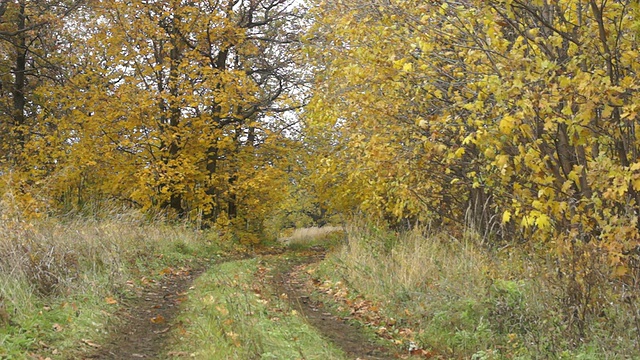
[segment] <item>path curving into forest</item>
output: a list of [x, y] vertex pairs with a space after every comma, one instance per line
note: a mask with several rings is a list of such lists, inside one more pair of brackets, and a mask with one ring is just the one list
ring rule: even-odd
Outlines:
[[[85, 359], [162, 359], [173, 356], [166, 349], [165, 344], [181, 310], [180, 304], [186, 300], [187, 293], [196, 278], [206, 270], [206, 265], [193, 268], [184, 268], [178, 271], [171, 271], [156, 282], [150, 282], [138, 291], [135, 298], [123, 301], [125, 307], [119, 315], [124, 321], [113, 329], [109, 338], [102, 344], [87, 344], [94, 348], [94, 352], [83, 357]], [[334, 315], [324, 310], [325, 306], [313, 300], [308, 287], [304, 286], [304, 281], [300, 275], [306, 266], [321, 261], [327, 252], [323, 247], [316, 247], [294, 262], [281, 261], [287, 266], [277, 269], [269, 283], [274, 294], [281, 295], [289, 301], [292, 308], [296, 310], [329, 341], [344, 351], [348, 359], [371, 360], [396, 359], [388, 350], [374, 344], [362, 334], [360, 330]], [[231, 256], [216, 263], [252, 258], [259, 255]], [[271, 255], [283, 259], [292, 252], [280, 250], [262, 255]]]

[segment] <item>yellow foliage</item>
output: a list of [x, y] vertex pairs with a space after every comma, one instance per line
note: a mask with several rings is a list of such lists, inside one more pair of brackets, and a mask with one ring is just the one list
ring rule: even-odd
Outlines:
[[[284, 171], [291, 166], [299, 142], [284, 132], [295, 119], [293, 111], [301, 105], [302, 97], [298, 88], [304, 86], [308, 75], [295, 65], [301, 60], [298, 41], [301, 23], [297, 9], [284, 3], [261, 6], [256, 3], [206, 2], [183, 3], [170, 0], [147, 2], [118, 0], [91, 3], [70, 13], [68, 22], [56, 29], [58, 35], [65, 35], [59, 46], [67, 47], [59, 81], [43, 82], [30, 95], [38, 101], [29, 133], [36, 134], [25, 142], [23, 159], [16, 171], [15, 188], [23, 195], [25, 207], [33, 202], [26, 194], [40, 201], [39, 211], [74, 211], [102, 200], [116, 200], [153, 212], [157, 211], [213, 225], [218, 217], [233, 221], [246, 230], [260, 233], [265, 213], [283, 199], [290, 184], [290, 176]], [[63, 26], [74, 30], [68, 34]]]
[[[349, 3], [321, 1], [313, 14], [316, 22], [309, 51], [320, 70], [315, 93], [307, 113], [308, 128], [324, 142], [323, 159], [315, 175], [333, 205], [345, 211], [363, 211], [372, 216], [396, 219], [428, 219], [472, 225], [484, 236], [537, 240], [544, 243], [596, 244], [594, 250], [617, 255], [639, 244], [640, 183], [637, 164], [640, 156], [640, 135], [636, 130], [640, 65], [637, 46], [640, 26], [639, 7], [626, 1], [597, 4], [574, 0], [552, 2], [470, 1], [447, 7], [431, 2], [405, 1], [379, 7], [377, 2], [355, 0]], [[348, 71], [357, 65], [358, 72]]]

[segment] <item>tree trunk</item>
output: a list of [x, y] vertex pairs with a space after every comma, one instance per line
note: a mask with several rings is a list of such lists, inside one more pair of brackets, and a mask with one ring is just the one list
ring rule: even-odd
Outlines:
[[26, 81], [26, 41], [25, 36], [22, 32], [25, 28], [26, 24], [25, 5], [21, 1], [17, 21], [17, 30], [19, 33], [15, 47], [16, 53], [16, 62], [13, 71], [14, 75], [13, 98], [13, 127], [15, 131], [17, 149], [14, 149], [14, 152], [19, 153], [24, 146], [25, 140], [25, 111], [26, 99], [25, 95]]

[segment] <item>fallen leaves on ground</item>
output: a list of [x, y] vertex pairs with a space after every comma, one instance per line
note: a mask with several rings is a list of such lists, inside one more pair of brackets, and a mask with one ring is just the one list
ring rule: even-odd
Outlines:
[[150, 319], [151, 322], [155, 324], [160, 324], [165, 322], [165, 318], [162, 315], [158, 315], [151, 318]]
[[[350, 315], [343, 317], [343, 320], [356, 320], [374, 329], [374, 332], [380, 337], [391, 341], [397, 345], [400, 345], [409, 343], [413, 344], [415, 331], [407, 327], [398, 327], [396, 319], [384, 316], [380, 310], [380, 305], [368, 299], [361, 295], [353, 295], [350, 290], [343, 282], [319, 279], [313, 276], [316, 272], [312, 269], [303, 269], [304, 266], [300, 266], [292, 273], [297, 274], [306, 273], [312, 277], [306, 282], [306, 286], [330, 298], [339, 305], [339, 311], [346, 310]], [[440, 357], [437, 353], [420, 348], [412, 348], [407, 350], [407, 353], [399, 358], [418, 357], [428, 359], [435, 359]]]
[[159, 272], [159, 275], [166, 276], [164, 275], [169, 275], [174, 273], [174, 269], [170, 267], [167, 267], [163, 269]]
[[114, 305], [118, 303], [118, 302], [115, 298], [111, 297], [106, 297], [105, 300], [106, 303], [110, 305]]
[[184, 276], [189, 275], [192, 269], [188, 266], [186, 267], [175, 268], [171, 267], [167, 267], [159, 271], [159, 275], [164, 276], [170, 275], [175, 276]]
[[154, 334], [162, 334], [168, 332], [170, 329], [170, 327], [167, 327], [167, 328], [157, 331], [153, 331]]

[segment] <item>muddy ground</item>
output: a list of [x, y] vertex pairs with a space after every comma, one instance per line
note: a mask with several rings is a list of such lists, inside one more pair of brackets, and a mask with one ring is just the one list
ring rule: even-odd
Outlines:
[[[111, 337], [102, 345], [94, 344], [95, 349], [93, 353], [86, 355], [83, 359], [156, 359], [168, 357], [164, 344], [180, 310], [180, 304], [186, 299], [187, 291], [197, 277], [206, 269], [202, 265], [194, 269], [182, 269], [175, 271], [170, 271], [158, 281], [147, 284], [142, 290], [138, 291], [135, 298], [127, 301], [121, 317], [126, 320], [112, 331]], [[357, 328], [324, 310], [324, 305], [312, 300], [308, 289], [296, 272], [300, 271], [304, 265], [319, 261], [324, 257], [325, 249], [316, 249], [313, 253], [300, 261], [278, 270], [274, 275], [271, 283], [275, 294], [285, 294], [292, 306], [307, 318], [310, 324], [317, 328], [321, 334], [345, 352], [349, 358], [365, 360], [396, 359], [387, 350], [370, 342]]]
[[391, 355], [388, 350], [373, 343], [368, 339], [355, 327], [325, 309], [325, 305], [312, 299], [309, 289], [299, 275], [308, 264], [322, 260], [325, 252], [318, 252], [318, 254], [305, 259], [303, 263], [279, 272], [275, 275], [273, 281], [276, 294], [286, 294], [293, 307], [305, 316], [311, 325], [318, 329], [321, 334], [341, 349], [351, 358], [364, 360], [393, 359], [398, 358]]
[[160, 281], [148, 283], [143, 290], [139, 292], [139, 296], [127, 302], [126, 307], [122, 316], [126, 321], [113, 331], [109, 340], [93, 353], [85, 357], [85, 359], [155, 359], [167, 355], [162, 353], [165, 341], [176, 316], [180, 310], [180, 303], [186, 299], [186, 292], [191, 285], [194, 279], [204, 271], [204, 267], [199, 267], [195, 269], [183, 269], [168, 272]]

